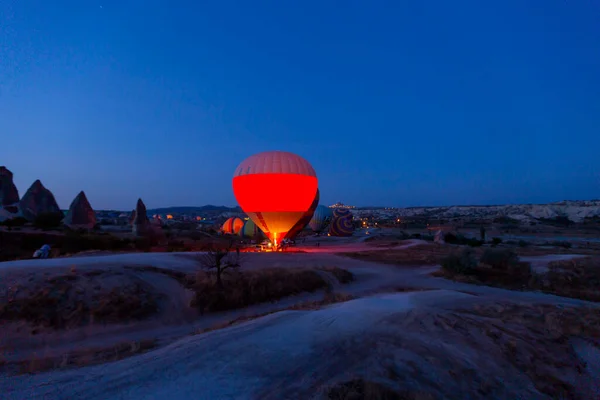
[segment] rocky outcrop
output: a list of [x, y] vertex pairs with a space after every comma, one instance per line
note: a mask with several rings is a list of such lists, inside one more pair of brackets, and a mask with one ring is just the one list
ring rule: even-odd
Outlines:
[[36, 180], [27, 191], [20, 202], [21, 211], [24, 217], [30, 220], [35, 219], [39, 214], [62, 213], [51, 191], [44, 187], [40, 180]]
[[79, 228], [92, 229], [96, 224], [96, 216], [84, 192], [82, 190], [72, 202], [67, 213], [64, 220], [65, 225], [72, 228]]
[[497, 219], [510, 219], [526, 223], [535, 223], [549, 219], [566, 218], [575, 223], [579, 223], [589, 219], [600, 218], [600, 200], [590, 200], [588, 201], [567, 201], [545, 204], [500, 205], [488, 206], [461, 206], [439, 207], [420, 207], [400, 208], [391, 210], [369, 209], [356, 210], [357, 217], [366, 217], [374, 215], [378, 218], [416, 217], [420, 218], [435, 219], [450, 221], [454, 219], [491, 222]]
[[133, 225], [134, 222], [136, 217], [136, 211], [135, 209], [130, 213], [129, 220], [128, 218], [129, 225]]
[[13, 181], [13, 173], [4, 166], [0, 166], [0, 220], [9, 219], [19, 215], [19, 193]]
[[150, 222], [147, 216], [147, 212], [146, 207], [142, 200], [138, 199], [134, 215], [132, 226], [132, 231], [134, 235], [140, 237], [147, 236], [152, 233], [152, 227], [150, 226]]

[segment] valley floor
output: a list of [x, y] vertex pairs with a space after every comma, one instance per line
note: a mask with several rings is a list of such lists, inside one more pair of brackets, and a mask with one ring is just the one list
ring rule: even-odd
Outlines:
[[[295, 304], [322, 299], [324, 292], [308, 293], [238, 310], [196, 317], [185, 311], [190, 297], [176, 281], [163, 275], [147, 271], [128, 271], [167, 295], [167, 311], [157, 319], [126, 325], [94, 328], [60, 334], [49, 332], [24, 337], [7, 325], [0, 347], [12, 350], [4, 355], [7, 360], [28, 359], [33, 353], [64, 354], [76, 349], [103, 346], [125, 341], [156, 340], [159, 348], [126, 359], [100, 365], [23, 375], [0, 375], [0, 391], [6, 399], [187, 399], [191, 398], [242, 399], [321, 398], [339, 383], [357, 379], [378, 382], [399, 392], [424, 393], [435, 398], [448, 398], [549, 399], [565, 387], [573, 388], [572, 398], [595, 398], [600, 395], [600, 359], [597, 348], [585, 340], [569, 340], [568, 347], [539, 327], [547, 323], [543, 316], [562, 310], [587, 310], [600, 323], [598, 304], [540, 293], [515, 291], [460, 283], [430, 276], [437, 266], [393, 266], [347, 258], [334, 253], [373, 249], [364, 243], [341, 241], [316, 247], [313, 242], [304, 246], [305, 253], [245, 253], [244, 269], [278, 268], [339, 267], [354, 273], [355, 281], [344, 285], [334, 283], [333, 292], [351, 296], [355, 299], [316, 310], [285, 310]], [[78, 271], [118, 268], [128, 265], [152, 266], [191, 273], [199, 267], [190, 253], [137, 253], [128, 254], [0, 263], [0, 282], [25, 282], [36, 274], [63, 274], [75, 267]], [[232, 320], [269, 314], [210, 332], [199, 333]], [[528, 258], [539, 269], [554, 259], [551, 255]], [[424, 243], [414, 239], [395, 246], [395, 251]], [[542, 322], [531, 322], [527, 315], [539, 316]], [[533, 372], [526, 365], [538, 365]]]

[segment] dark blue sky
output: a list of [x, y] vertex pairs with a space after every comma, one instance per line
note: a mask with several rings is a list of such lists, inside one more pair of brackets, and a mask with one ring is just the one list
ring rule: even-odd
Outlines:
[[591, 0], [419, 1], [247, 1], [5, 0], [0, 3], [0, 163], [13, 171], [21, 194], [38, 177], [54, 192], [61, 207], [67, 207], [79, 190], [85, 190], [94, 208], [132, 209], [139, 196], [151, 207], [176, 205], [235, 204], [230, 182], [234, 169], [247, 156], [263, 150], [290, 150], [311, 161], [319, 176], [322, 203], [340, 201], [360, 205], [386, 205], [395, 206], [539, 202], [600, 197], [600, 3]]

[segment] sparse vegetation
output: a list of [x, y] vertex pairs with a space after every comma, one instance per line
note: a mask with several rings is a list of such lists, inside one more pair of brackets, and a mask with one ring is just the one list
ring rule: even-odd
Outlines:
[[58, 212], [54, 213], [42, 213], [36, 216], [33, 223], [35, 227], [45, 230], [58, 229], [61, 225], [64, 216], [62, 212]]
[[496, 246], [502, 243], [502, 239], [498, 237], [493, 237], [492, 240], [492, 245], [495, 246]]
[[12, 287], [2, 296], [6, 298], [0, 305], [0, 321], [25, 321], [31, 324], [33, 328], [32, 333], [37, 333], [37, 327], [43, 327], [57, 329], [67, 329], [95, 323], [110, 323], [144, 319], [158, 312], [158, 300], [160, 296], [154, 293], [139, 283], [125, 280], [123, 284], [107, 290], [99, 286], [90, 294], [81, 288], [95, 276], [74, 273], [51, 277], [40, 283], [36, 284], [31, 288], [19, 287]]
[[598, 289], [600, 285], [600, 258], [596, 257], [579, 258], [567, 261], [554, 262], [549, 265], [549, 271], [541, 274], [533, 274], [529, 263], [519, 261], [517, 254], [509, 249], [489, 249], [484, 252], [479, 262], [475, 267], [467, 268], [472, 265], [472, 259], [464, 258], [460, 255], [453, 255], [445, 259], [442, 263], [442, 269], [434, 275], [469, 283], [482, 284], [510, 289], [541, 291], [545, 293], [585, 300], [600, 302], [600, 293]]
[[509, 270], [518, 265], [519, 259], [516, 253], [511, 250], [507, 249], [486, 249], [480, 259], [481, 263], [489, 266], [495, 269], [505, 270]]
[[217, 288], [223, 289], [223, 281], [222, 277], [224, 272], [231, 269], [240, 269], [242, 260], [239, 247], [233, 251], [233, 241], [230, 241], [226, 247], [220, 247], [216, 245], [207, 246], [204, 254], [197, 256], [197, 260], [201, 267], [209, 271], [214, 272], [216, 279]]
[[15, 362], [0, 362], [0, 371], [4, 371], [14, 375], [25, 374], [33, 374], [60, 369], [75, 368], [116, 361], [152, 350], [158, 346], [157, 340], [152, 339], [138, 341], [122, 342], [106, 347], [96, 347], [84, 349], [80, 349], [70, 352], [53, 356], [35, 356], [27, 360]]
[[22, 217], [14, 217], [16, 218], [7, 219], [1, 222], [0, 221], [0, 226], [5, 226], [10, 229], [10, 228], [21, 227], [27, 224], [28, 220]]
[[305, 292], [312, 292], [329, 287], [326, 281], [316, 270], [298, 269], [288, 269], [273, 268], [226, 274], [222, 278], [223, 287], [219, 287], [214, 278], [205, 272], [198, 272], [195, 282], [191, 286], [195, 293], [191, 306], [196, 308], [202, 313], [242, 308], [254, 304], [275, 301], [288, 296], [295, 295]]
[[443, 270], [449, 273], [456, 274], [472, 274], [477, 266], [477, 261], [472, 250], [467, 248], [463, 250], [459, 253], [452, 254], [448, 256], [441, 260], [441, 265]]
[[435, 244], [423, 244], [421, 245], [413, 246], [399, 250], [373, 251], [365, 251], [346, 253], [341, 254], [345, 256], [361, 260], [365, 260], [401, 266], [428, 266], [439, 265], [443, 258], [453, 253], [456, 249], [451, 246], [447, 246]]
[[565, 261], [554, 262], [549, 265], [549, 272], [535, 277], [531, 284], [532, 289], [540, 290], [546, 293], [592, 301], [600, 302], [600, 258], [596, 257], [591, 257], [587, 258], [581, 258]]
[[472, 238], [468, 238], [462, 235], [450, 233], [446, 233], [444, 237], [444, 241], [449, 244], [462, 245], [467, 245], [473, 247], [478, 247], [484, 244], [484, 240], [479, 240]]

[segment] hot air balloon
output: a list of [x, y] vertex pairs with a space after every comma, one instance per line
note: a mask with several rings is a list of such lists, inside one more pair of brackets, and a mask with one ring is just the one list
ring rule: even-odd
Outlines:
[[251, 219], [245, 221], [243, 226], [240, 230], [238, 234], [243, 237], [250, 238], [254, 238], [259, 237], [264, 238], [264, 234], [256, 225]]
[[292, 240], [307, 226], [309, 222], [312, 218], [315, 211], [318, 205], [320, 194], [317, 188], [317, 192], [311, 206], [298, 222], [287, 233], [284, 238]]
[[225, 221], [225, 222], [222, 227], [222, 232], [228, 234], [238, 234], [239, 232], [242, 228], [244, 224], [243, 220], [239, 218], [230, 218]]
[[352, 213], [348, 209], [342, 208], [336, 208], [333, 212], [332, 220], [330, 224], [329, 233], [332, 236], [344, 237], [347, 236], [352, 236], [354, 230], [353, 219]]
[[315, 171], [308, 161], [301, 157], [292, 153], [280, 151], [270, 151], [253, 155], [244, 160], [235, 170], [232, 184], [235, 197], [242, 209], [276, 246], [286, 235], [310, 208], [318, 189], [318, 180]]
[[322, 232], [327, 226], [330, 222], [333, 214], [331, 208], [321, 205], [319, 205], [316, 209], [314, 213], [312, 218], [309, 223], [310, 228], [315, 232]]

